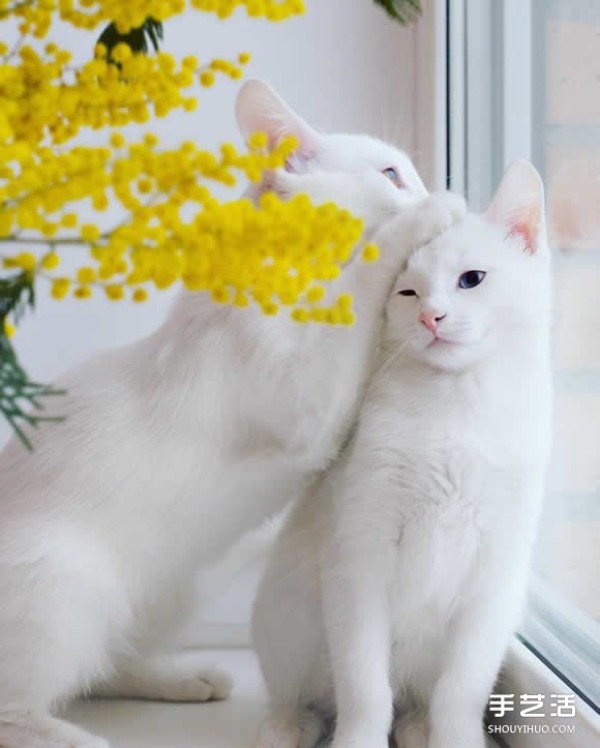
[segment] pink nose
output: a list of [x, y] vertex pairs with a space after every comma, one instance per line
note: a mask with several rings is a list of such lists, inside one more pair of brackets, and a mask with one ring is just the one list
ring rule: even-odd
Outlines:
[[437, 329], [438, 323], [444, 319], [446, 315], [444, 314], [440, 314], [437, 312], [425, 312], [420, 315], [419, 320], [430, 332], [435, 333]]

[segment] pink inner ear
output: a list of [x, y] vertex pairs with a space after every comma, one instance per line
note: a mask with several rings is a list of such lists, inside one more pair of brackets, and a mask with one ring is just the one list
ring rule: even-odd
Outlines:
[[540, 213], [538, 208], [532, 208], [526, 215], [522, 215], [510, 223], [510, 230], [507, 236], [519, 236], [524, 242], [526, 247], [526, 251], [532, 254], [536, 252], [537, 248], [538, 237], [540, 217]]
[[527, 251], [533, 253], [535, 250], [535, 236], [530, 225], [526, 223], [519, 223], [512, 226], [508, 236], [519, 236], [524, 240]]

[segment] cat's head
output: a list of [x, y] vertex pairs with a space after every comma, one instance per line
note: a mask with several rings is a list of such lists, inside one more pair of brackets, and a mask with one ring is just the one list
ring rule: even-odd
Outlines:
[[400, 203], [403, 195], [423, 196], [427, 194], [425, 187], [410, 159], [403, 151], [370, 136], [353, 134], [323, 134], [314, 129], [299, 116], [265, 82], [258, 80], [249, 80], [240, 90], [236, 104], [236, 116], [241, 133], [246, 140], [253, 132], [265, 132], [269, 139], [269, 146], [274, 147], [285, 135], [294, 135], [300, 145], [286, 165], [288, 171], [299, 173], [322, 171], [360, 174], [376, 171], [385, 176], [398, 190]]
[[526, 161], [517, 161], [508, 169], [487, 212], [482, 215], [468, 214], [465, 219], [432, 242], [414, 251], [409, 257], [396, 282], [386, 309], [386, 340], [405, 346], [402, 354], [437, 368], [448, 370], [463, 370], [499, 350], [520, 353], [546, 343], [549, 325], [550, 265], [545, 229], [543, 184], [534, 167]]

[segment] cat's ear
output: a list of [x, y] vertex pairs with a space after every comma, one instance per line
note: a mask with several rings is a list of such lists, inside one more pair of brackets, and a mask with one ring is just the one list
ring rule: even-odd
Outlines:
[[270, 86], [260, 80], [249, 80], [241, 88], [237, 98], [235, 111], [238, 124], [242, 136], [247, 140], [249, 136], [255, 132], [265, 132], [269, 140], [269, 148], [274, 148], [285, 135], [293, 135], [299, 140], [299, 146], [296, 154], [302, 158], [308, 159], [313, 157], [319, 149], [322, 137], [291, 109]]
[[508, 235], [516, 235], [522, 239], [528, 252], [533, 254], [546, 248], [546, 237], [543, 183], [536, 169], [527, 160], [516, 160], [507, 170], [492, 202], [484, 216], [489, 222], [506, 229]]

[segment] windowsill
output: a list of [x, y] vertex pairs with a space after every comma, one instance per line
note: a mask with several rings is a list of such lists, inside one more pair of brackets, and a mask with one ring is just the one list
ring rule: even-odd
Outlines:
[[235, 682], [234, 691], [228, 700], [203, 704], [177, 704], [122, 700], [100, 700], [76, 703], [69, 710], [66, 717], [92, 732], [108, 740], [112, 748], [252, 748], [259, 724], [265, 715], [267, 700], [256, 658], [251, 649], [207, 650], [205, 662], [221, 666], [232, 674]]
[[[553, 730], [553, 725], [560, 724], [574, 726], [574, 734], [515, 732], [500, 735], [499, 744], [514, 748], [597, 748], [600, 737], [600, 717], [580, 697], [576, 695], [576, 717], [567, 719], [535, 719], [515, 718], [514, 714], [509, 713], [501, 720], [497, 720], [494, 724], [514, 730], [519, 724], [532, 730], [534, 724], [537, 729], [547, 725], [549, 730]], [[516, 637], [508, 652], [500, 680], [494, 692], [513, 695], [518, 699], [521, 694], [535, 695], [542, 694], [547, 702], [552, 694], [565, 694], [572, 693], [572, 689], [568, 686], [521, 643]]]
[[223, 666], [233, 675], [235, 682], [234, 690], [229, 700], [204, 704], [173, 704], [120, 700], [101, 700], [76, 703], [68, 712], [67, 717], [90, 731], [107, 739], [113, 748], [252, 748], [259, 725], [266, 713], [267, 698], [255, 655], [249, 648], [221, 650], [206, 650], [206, 661]]

